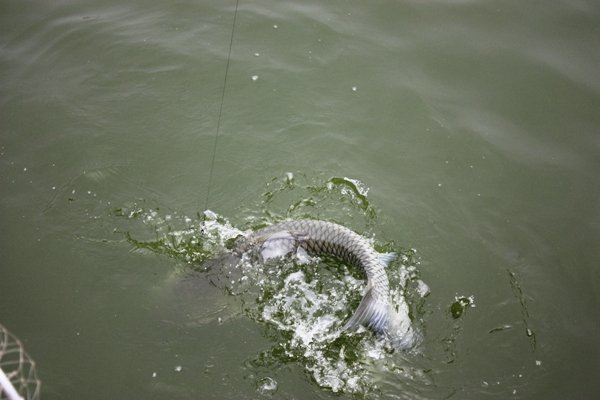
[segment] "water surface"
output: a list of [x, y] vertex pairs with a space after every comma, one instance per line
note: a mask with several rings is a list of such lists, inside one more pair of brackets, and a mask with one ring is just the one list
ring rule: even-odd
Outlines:
[[[364, 394], [370, 398], [594, 398], [600, 394], [598, 337], [600, 205], [600, 75], [600, 7], [593, 1], [563, 1], [550, 4], [475, 1], [285, 2], [239, 0], [233, 33], [235, 1], [123, 2], [103, 1], [4, 1], [0, 12], [0, 322], [23, 342], [43, 381], [42, 398], [353, 398]], [[226, 243], [200, 231], [206, 208], [219, 215], [219, 224], [243, 231], [287, 218], [320, 218], [339, 222], [373, 239], [375, 246], [404, 254], [390, 273], [398, 288], [404, 284], [414, 319], [424, 338], [413, 352], [388, 352], [365, 332], [342, 343], [306, 345], [264, 309], [282, 306], [276, 300], [318, 298], [324, 310], [341, 303], [323, 298], [335, 281], [352, 272], [325, 261], [306, 267], [285, 263], [264, 286], [241, 291], [204, 263]], [[356, 286], [339, 299], [351, 305], [360, 298], [360, 278], [355, 275]], [[419, 296], [419, 282], [429, 286], [429, 295]], [[344, 376], [338, 361], [350, 363]], [[291, 314], [305, 323], [309, 314]], [[262, 297], [265, 286], [274, 297]]]

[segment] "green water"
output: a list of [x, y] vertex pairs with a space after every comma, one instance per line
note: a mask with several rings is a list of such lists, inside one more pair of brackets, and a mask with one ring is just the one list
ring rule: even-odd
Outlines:
[[[217, 282], [223, 277], [202, 267], [200, 220], [207, 207], [241, 230], [291, 217], [332, 219], [374, 239], [375, 245], [413, 257], [404, 263], [431, 291], [423, 298], [408, 295], [414, 319], [424, 338], [412, 352], [379, 352], [379, 360], [368, 355], [373, 338], [363, 334], [345, 343], [346, 357], [339, 357], [339, 342], [323, 348], [326, 363], [356, 357], [344, 382], [357, 378], [366, 398], [483, 399], [597, 398], [600, 394], [600, 320], [600, 245], [600, 6], [594, 1], [533, 2], [427, 1], [239, 2], [232, 41], [235, 1], [121, 2], [102, 0], [94, 2], [3, 1], [0, 10], [0, 323], [18, 337], [36, 362], [44, 399], [167, 398], [179, 399], [302, 398], [361, 398], [346, 385], [336, 392], [314, 376], [314, 359], [299, 353], [311, 347], [292, 347], [289, 333], [261, 315], [260, 291], [240, 296]], [[340, 268], [324, 269], [322, 280], [340, 279]], [[206, 255], [216, 251], [218, 241], [207, 241]], [[358, 191], [343, 182], [361, 182]]]

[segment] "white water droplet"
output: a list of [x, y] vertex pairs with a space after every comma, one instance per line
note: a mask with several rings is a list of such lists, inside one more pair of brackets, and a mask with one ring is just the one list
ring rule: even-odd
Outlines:
[[182, 366], [180, 365], [177, 366], [173, 369], [177, 372], [181, 372], [182, 370]]
[[356, 92], [357, 90], [357, 86], [352, 86], [352, 91]]
[[251, 77], [252, 81], [257, 81], [259, 77], [257, 76], [259, 75], [254, 75]]
[[529, 337], [533, 336], [533, 331], [531, 329], [527, 328], [526, 331], [526, 335]]

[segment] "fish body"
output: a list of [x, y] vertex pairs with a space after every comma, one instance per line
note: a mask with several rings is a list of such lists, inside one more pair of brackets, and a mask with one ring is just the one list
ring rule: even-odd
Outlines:
[[398, 256], [394, 253], [378, 253], [366, 238], [343, 226], [329, 222], [317, 220], [294, 220], [280, 223], [267, 227], [250, 234], [235, 248], [238, 255], [252, 249], [257, 251], [262, 259], [266, 260], [292, 253], [320, 256], [326, 255], [335, 257], [346, 263], [363, 271], [367, 281], [365, 292], [357, 309], [344, 326], [343, 330], [350, 330], [362, 325], [390, 338], [396, 347], [406, 348], [413, 344], [413, 331], [406, 307], [398, 309], [391, 304], [389, 283], [385, 267]]

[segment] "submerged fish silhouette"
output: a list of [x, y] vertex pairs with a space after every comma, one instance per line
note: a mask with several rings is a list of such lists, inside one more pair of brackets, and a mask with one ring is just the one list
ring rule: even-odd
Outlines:
[[397, 253], [378, 253], [366, 238], [343, 226], [329, 222], [317, 220], [298, 220], [279, 223], [256, 231], [237, 243], [235, 253], [242, 254], [251, 250], [258, 251], [264, 261], [291, 253], [333, 256], [353, 266], [360, 268], [366, 276], [367, 282], [365, 293], [357, 309], [344, 326], [343, 330], [351, 330], [363, 325], [388, 338], [396, 348], [409, 348], [415, 344], [416, 337], [408, 313], [406, 304], [391, 305], [389, 283], [385, 267], [397, 257]]

